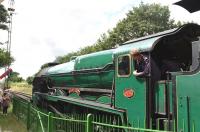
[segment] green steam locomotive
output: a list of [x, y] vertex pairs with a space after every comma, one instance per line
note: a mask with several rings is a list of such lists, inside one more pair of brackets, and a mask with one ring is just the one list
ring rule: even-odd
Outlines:
[[[35, 77], [33, 83], [33, 103], [39, 107], [50, 110], [58, 111], [63, 114], [72, 113], [90, 113], [95, 114], [100, 113], [103, 115], [110, 115], [120, 117], [121, 123], [131, 126], [135, 126], [134, 124], [139, 121], [145, 121], [139, 126], [142, 128], [151, 128], [159, 130], [192, 131], [195, 127], [195, 131], [200, 131], [200, 114], [198, 110], [200, 109], [200, 88], [200, 63], [199, 59], [200, 55], [200, 26], [196, 24], [186, 24], [179, 28], [166, 31], [126, 42], [113, 49], [98, 52], [80, 56], [74, 57], [69, 62], [62, 64], [56, 64], [52, 63], [46, 68], [40, 71]], [[137, 77], [132, 74], [135, 68], [135, 62], [130, 54], [131, 49], [138, 49], [141, 53], [148, 56], [150, 63], [150, 74], [144, 77]]]

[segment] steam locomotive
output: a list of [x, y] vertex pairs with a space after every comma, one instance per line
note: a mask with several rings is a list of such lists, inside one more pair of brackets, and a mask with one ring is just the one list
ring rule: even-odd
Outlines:
[[[120, 117], [122, 124], [127, 124], [134, 127], [137, 121], [145, 121], [145, 123], [141, 123], [139, 127], [146, 128], [151, 128], [159, 130], [190, 131], [195, 130], [196, 131], [200, 131], [200, 112], [199, 114], [200, 104], [199, 102], [200, 98], [200, 63], [199, 59], [200, 55], [200, 26], [196, 24], [186, 24], [181, 27], [152, 35], [128, 41], [113, 49], [98, 52], [74, 57], [69, 62], [61, 64], [56, 64], [52, 63], [46, 68], [40, 71], [35, 77], [33, 83], [33, 103], [38, 106], [48, 110], [53, 109], [62, 113], [91, 113], [95, 114], [100, 113], [103, 115], [111, 115]], [[145, 77], [137, 77], [132, 74], [135, 68], [135, 61], [131, 58], [130, 51], [133, 49], [138, 49], [143, 54], [147, 55], [150, 61], [150, 73]]]

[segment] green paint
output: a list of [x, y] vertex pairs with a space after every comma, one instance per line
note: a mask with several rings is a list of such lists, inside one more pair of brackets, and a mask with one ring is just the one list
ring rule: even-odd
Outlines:
[[29, 123], [31, 123], [30, 120], [30, 109], [31, 105], [29, 101], [28, 105], [27, 114], [27, 129], [29, 130], [31, 124]]
[[156, 101], [156, 111], [160, 113], [164, 113], [165, 111], [165, 87], [166, 89], [165, 84], [166, 83], [158, 82], [155, 92], [156, 91], [155, 95], [156, 93], [156, 99], [155, 97]]
[[37, 114], [39, 121], [42, 131], [43, 132], [45, 132], [43, 123], [39, 112], [37, 110]]
[[93, 123], [92, 125], [93, 121], [93, 115], [92, 114], [88, 114], [87, 117], [86, 131], [87, 132], [93, 132]]
[[113, 70], [110, 70], [106, 71], [98, 73], [90, 73], [90, 72], [82, 74], [73, 75], [69, 74], [65, 74], [64, 76], [50, 75], [50, 77], [49, 77], [54, 83], [54, 87], [76, 87], [85, 88], [83, 87], [90, 88], [99, 88], [103, 89], [107, 88], [111, 89], [113, 76], [114, 72]]
[[97, 68], [102, 68], [106, 65], [110, 63], [112, 63], [113, 58], [112, 57], [114, 49], [109, 50], [101, 51], [85, 55], [80, 56], [76, 58], [75, 63], [75, 68], [73, 69], [78, 70], [92, 69]]
[[[195, 130], [196, 132], [200, 131], [200, 111], [199, 113], [200, 107], [200, 102], [199, 104], [200, 98], [200, 88], [199, 90], [200, 83], [199, 85], [200, 79], [200, 74], [199, 72], [193, 75], [180, 75], [176, 77], [177, 93], [178, 116], [177, 114], [178, 122], [178, 130], [185, 129], [185, 131], [189, 131], [189, 126], [191, 132], [194, 131], [193, 127], [195, 124]], [[184, 119], [185, 128], [182, 128], [182, 124], [181, 120]], [[189, 98], [189, 102], [188, 103], [187, 97]], [[187, 125], [190, 124], [190, 126]]]
[[111, 97], [109, 96], [102, 96], [95, 101], [106, 104], [111, 104]]
[[54, 132], [51, 130], [53, 130], [52, 126], [53, 128], [53, 124], [52, 120], [53, 122], [52, 115], [53, 115], [50, 111], [48, 114], [48, 132]]
[[57, 96], [53, 96], [46, 94], [41, 94], [43, 97], [50, 101], [61, 101], [66, 102], [77, 105], [81, 107], [84, 106], [82, 107], [87, 107], [93, 109], [102, 111], [115, 114], [120, 115], [124, 114], [123, 113], [123, 111], [121, 110], [115, 109], [111, 107], [108, 105], [106, 105], [101, 103], [93, 102], [95, 101], [82, 100], [70, 97]]
[[[134, 67], [132, 61], [131, 64], [131, 70], [130, 68], [131, 73], [130, 76], [125, 77], [121, 76], [117, 76], [115, 78], [116, 85], [115, 94], [115, 99], [116, 109], [125, 109], [128, 118], [128, 122], [132, 125], [130, 126], [136, 126], [133, 124], [137, 124], [138, 120], [141, 120], [145, 119], [146, 105], [146, 84], [145, 79], [135, 77], [132, 73], [133, 70], [134, 72]], [[134, 96], [130, 98], [125, 97], [124, 94], [124, 90], [126, 89], [132, 89], [134, 92]], [[144, 128], [144, 126], [142, 122], [140, 126], [140, 127]], [[117, 75], [117, 68], [116, 70], [116, 75]]]

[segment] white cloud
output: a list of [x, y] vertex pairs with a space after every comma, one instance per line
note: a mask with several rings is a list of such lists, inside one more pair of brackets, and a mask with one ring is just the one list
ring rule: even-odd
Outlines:
[[[60, 0], [56, 1], [50, 0], [16, 0], [15, 5], [16, 11], [16, 15], [13, 16], [12, 53], [16, 60], [12, 66], [14, 70], [20, 73], [24, 78], [28, 76], [32, 75], [37, 72], [42, 64], [53, 61], [56, 56], [67, 54], [68, 52], [75, 51], [79, 49], [84, 46], [93, 44], [99, 37], [103, 33], [115, 26], [116, 23], [125, 16], [128, 11], [134, 6], [137, 6], [141, 0], [83, 0]], [[184, 17], [187, 12], [189, 20], [194, 16], [190, 14], [186, 11], [180, 7], [174, 6], [170, 6], [170, 8], [173, 12], [173, 17], [181, 20], [185, 20]], [[162, 4], [169, 5], [175, 1], [171, 0], [165, 1], [161, 0], [154, 0], [150, 2], [161, 2]], [[178, 14], [177, 10], [182, 11]], [[198, 21], [196, 16], [196, 20], [194, 21]]]
[[171, 18], [175, 19], [176, 21], [181, 20], [179, 21], [191, 22], [192, 22], [192, 21], [197, 23], [200, 24], [200, 18], [199, 20], [200, 11], [199, 11], [195, 13], [190, 13], [185, 9], [179, 6], [172, 4], [181, 0], [153, 0], [150, 2], [157, 3], [162, 3], [160, 4], [169, 6], [169, 8], [171, 12]]
[[42, 1], [38, 0], [21, 0], [15, 2], [16, 11], [16, 15], [13, 16], [13, 22], [12, 53], [16, 60], [12, 66], [15, 71], [19, 72], [21, 76], [26, 77], [32, 75], [37, 72], [42, 64], [53, 61], [56, 56], [67, 54], [68, 52], [75, 51], [84, 46], [93, 44], [101, 34], [107, 31], [108, 29], [113, 27], [119, 19], [125, 17], [125, 12], [132, 7], [132, 1], [128, 0], [125, 2], [122, 0], [117, 1], [113, 0], [84, 0], [86, 1], [76, 0], [72, 1], [66, 0], [53, 1], [45, 0]]

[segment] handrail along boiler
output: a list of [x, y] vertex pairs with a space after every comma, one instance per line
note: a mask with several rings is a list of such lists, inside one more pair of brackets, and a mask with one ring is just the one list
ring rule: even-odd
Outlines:
[[[120, 123], [135, 127], [139, 120], [141, 122], [139, 127], [146, 128], [151, 128], [161, 130], [170, 130], [179, 131], [183, 130], [188, 131], [192, 131], [194, 126], [196, 131], [200, 131], [200, 125], [197, 124], [200, 122], [200, 114], [198, 110], [200, 106], [198, 102], [200, 99], [200, 88], [199, 90], [200, 72], [199, 58], [200, 52], [200, 42], [199, 38], [200, 34], [200, 26], [196, 24], [186, 24], [179, 28], [166, 31], [156, 34], [129, 41], [114, 49], [107, 50], [80, 56], [75, 57], [69, 62], [63, 64], [53, 65], [42, 70], [35, 76], [33, 83], [33, 103], [38, 106], [52, 111], [55, 110], [63, 114], [72, 113], [89, 113], [113, 116], [113, 121], [115, 117], [120, 117]], [[140, 78], [133, 75], [133, 72], [135, 68], [134, 61], [129, 53], [133, 48], [138, 50], [143, 54], [149, 55], [151, 70], [148, 76]]]

